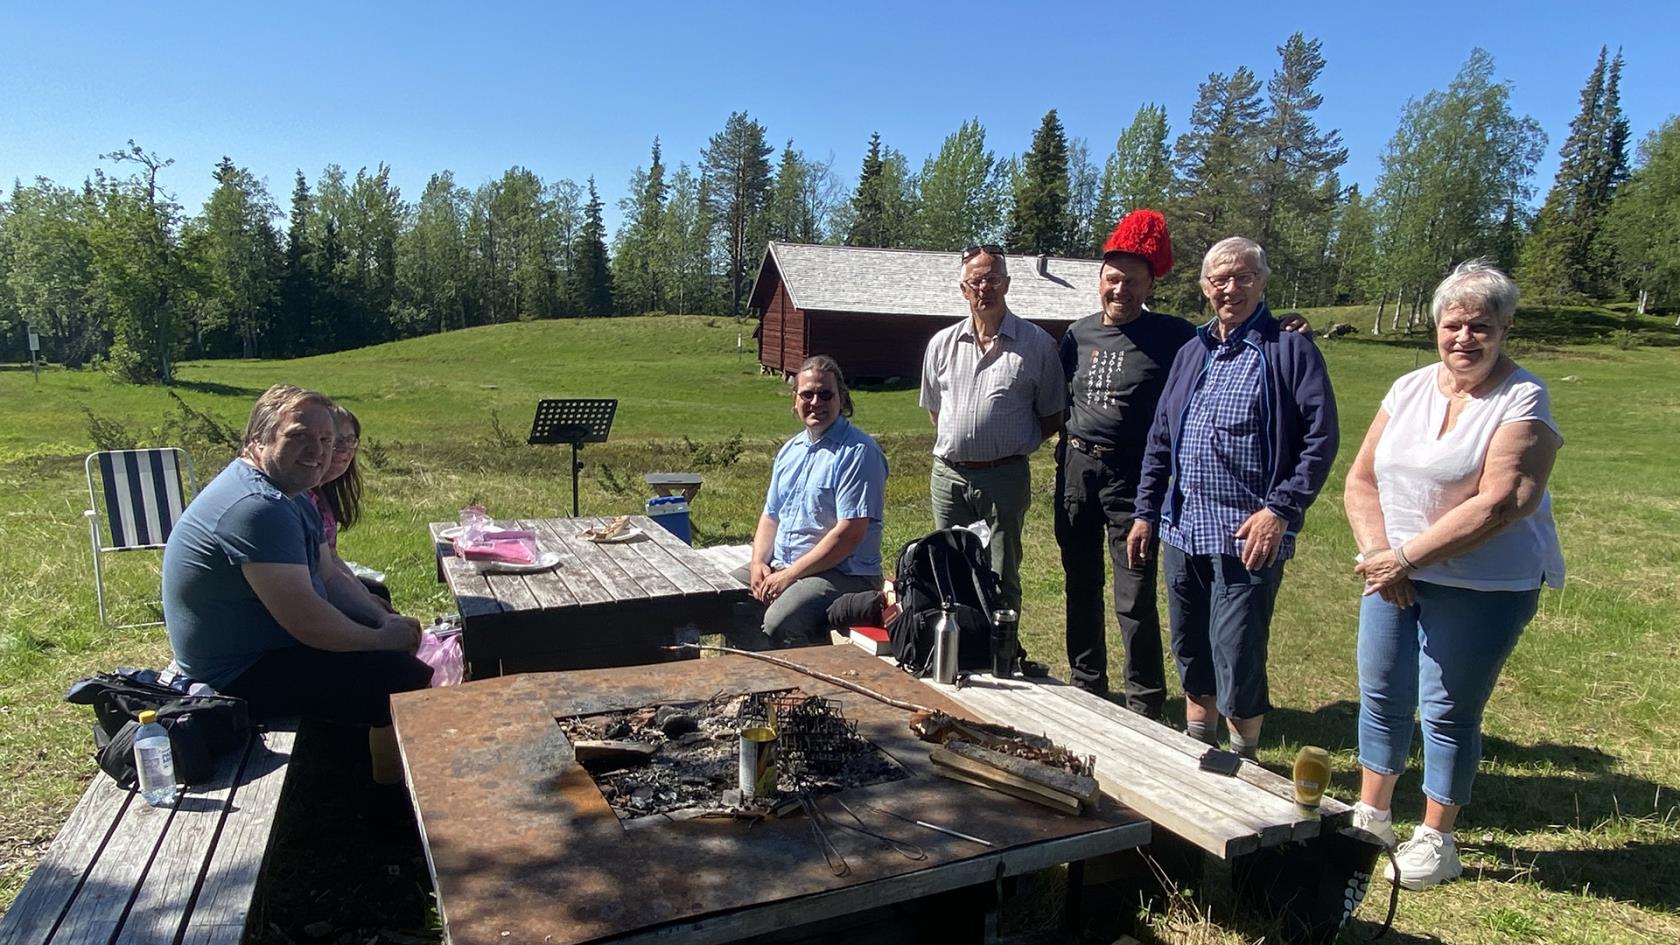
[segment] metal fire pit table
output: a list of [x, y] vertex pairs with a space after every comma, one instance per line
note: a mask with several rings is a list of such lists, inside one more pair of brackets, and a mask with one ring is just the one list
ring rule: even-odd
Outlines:
[[[934, 775], [926, 744], [910, 734], [906, 711], [761, 661], [725, 656], [657, 665], [516, 675], [395, 696], [392, 710], [447, 939], [455, 945], [565, 945], [586, 942], [724, 942], [838, 917], [1136, 847], [1149, 842], [1149, 822], [1105, 797], [1097, 811], [1076, 817]], [[838, 700], [860, 735], [903, 766], [908, 778], [839, 792], [871, 830], [919, 845], [928, 857], [916, 862], [849, 830], [828, 831], [852, 871], [844, 877], [832, 875], [803, 815], [758, 822], [707, 818], [624, 827], [575, 758], [556, 718], [707, 699], [717, 694], [790, 689]], [[786, 651], [778, 654], [896, 698], [963, 716], [974, 715], [890, 666], [848, 645]], [[873, 814], [861, 805], [880, 807], [990, 840], [991, 848]], [[823, 807], [843, 819], [832, 798]]]

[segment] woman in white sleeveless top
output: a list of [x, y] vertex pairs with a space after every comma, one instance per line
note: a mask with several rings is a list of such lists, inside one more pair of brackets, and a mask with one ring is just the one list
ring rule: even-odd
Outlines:
[[1392, 797], [1412, 744], [1414, 710], [1422, 715], [1425, 813], [1411, 840], [1399, 845], [1389, 879], [1416, 890], [1453, 878], [1462, 872], [1452, 832], [1458, 812], [1468, 800], [1481, 751], [1481, 716], [1501, 668], [1537, 608], [1541, 584], [1561, 588], [1565, 571], [1545, 485], [1562, 439], [1550, 412], [1546, 386], [1502, 352], [1516, 311], [1517, 288], [1506, 275], [1481, 260], [1461, 264], [1435, 289], [1432, 304], [1440, 362], [1399, 377], [1386, 395], [1348, 475], [1343, 501], [1360, 553], [1355, 569], [1366, 582], [1359, 627], [1361, 801], [1355, 806], [1354, 822], [1393, 846]]

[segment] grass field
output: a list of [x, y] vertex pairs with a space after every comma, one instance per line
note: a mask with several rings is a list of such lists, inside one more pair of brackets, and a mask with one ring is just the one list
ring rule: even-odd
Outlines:
[[[1551, 487], [1570, 571], [1565, 591], [1547, 591], [1489, 707], [1484, 765], [1459, 831], [1467, 868], [1463, 882], [1401, 899], [1398, 941], [1674, 943], [1680, 937], [1680, 530], [1680, 480], [1672, 470], [1680, 435], [1680, 352], [1667, 322], [1587, 309], [1521, 314], [1515, 347], [1520, 361], [1547, 381], [1566, 440]], [[421, 527], [477, 499], [501, 516], [563, 514], [571, 502], [566, 449], [524, 445], [532, 405], [541, 397], [619, 397], [621, 404], [610, 443], [586, 447], [581, 502], [587, 514], [637, 511], [646, 495], [642, 472], [685, 468], [706, 476], [692, 515], [698, 544], [749, 540], [775, 446], [795, 431], [786, 386], [757, 372], [748, 322], [691, 317], [527, 323], [476, 329], [306, 360], [186, 363], [175, 392], [189, 408], [238, 430], [256, 393], [277, 380], [323, 389], [359, 413], [371, 504], [367, 520], [341, 539], [345, 556], [387, 570], [400, 608], [421, 616], [449, 610]], [[0, 767], [10, 782], [0, 813], [0, 903], [10, 902], [92, 775], [86, 712], [60, 701], [67, 683], [92, 670], [167, 662], [163, 629], [104, 631], [95, 620], [81, 458], [94, 447], [90, 425], [148, 446], [161, 437], [191, 443], [201, 482], [230, 457], [159, 388], [120, 387], [98, 374], [0, 365], [0, 497]], [[1352, 337], [1323, 342], [1343, 417], [1343, 454], [1286, 573], [1270, 650], [1274, 701], [1261, 760], [1281, 770], [1302, 742], [1328, 746], [1336, 760], [1335, 794], [1351, 800], [1355, 789], [1355, 549], [1339, 507], [1341, 476], [1388, 382], [1434, 355], [1420, 342]], [[890, 461], [886, 542], [890, 550], [930, 528], [927, 489], [932, 432], [911, 388], [857, 390], [855, 421], [883, 444]], [[1029, 518], [1022, 631], [1030, 652], [1062, 668], [1061, 573], [1047, 506], [1053, 469], [1044, 450], [1034, 460], [1035, 507]], [[1267, 927], [1210, 894], [1211, 924], [1158, 917], [1148, 931], [1163, 941], [1253, 942]], [[156, 593], [155, 557], [117, 562], [113, 594], [142, 617]], [[1397, 814], [1409, 829], [1422, 803], [1415, 772], [1401, 781]], [[1309, 316], [1369, 328], [1369, 312], [1329, 309]]]

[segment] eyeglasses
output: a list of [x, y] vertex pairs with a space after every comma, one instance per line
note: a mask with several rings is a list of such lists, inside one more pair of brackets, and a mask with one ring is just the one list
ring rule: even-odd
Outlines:
[[1252, 287], [1258, 279], [1258, 274], [1254, 272], [1241, 272], [1225, 276], [1205, 276], [1204, 280], [1215, 289], [1224, 289], [1233, 285], [1238, 288], [1245, 289]]
[[823, 389], [813, 389], [797, 391], [797, 396], [800, 400], [808, 403], [819, 400], [826, 403], [832, 400], [835, 396], [835, 391], [825, 388]]
[[342, 453], [353, 452], [359, 447], [359, 438], [354, 438], [343, 439], [335, 441], [333, 448], [334, 453]]
[[1007, 276], [993, 275], [988, 275], [972, 280], [966, 280], [962, 284], [974, 291], [980, 291], [985, 289], [1001, 287], [1007, 281]]
[[995, 244], [972, 244], [963, 249], [961, 255], [961, 262], [965, 263], [977, 255], [984, 254], [999, 257], [1005, 255], [1002, 247]]

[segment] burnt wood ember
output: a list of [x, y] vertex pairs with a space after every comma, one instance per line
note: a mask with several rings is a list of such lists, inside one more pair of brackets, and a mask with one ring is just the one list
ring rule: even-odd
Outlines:
[[893, 781], [905, 777], [903, 769], [857, 734], [856, 724], [844, 716], [837, 702], [790, 689], [716, 697], [702, 702], [670, 704], [556, 720], [572, 745], [578, 762], [588, 771], [603, 797], [623, 822], [650, 816], [769, 808], [777, 798], [756, 798], [742, 803], [736, 792], [740, 733], [745, 727], [768, 726], [777, 730], [778, 795], [798, 791], [829, 791]]

